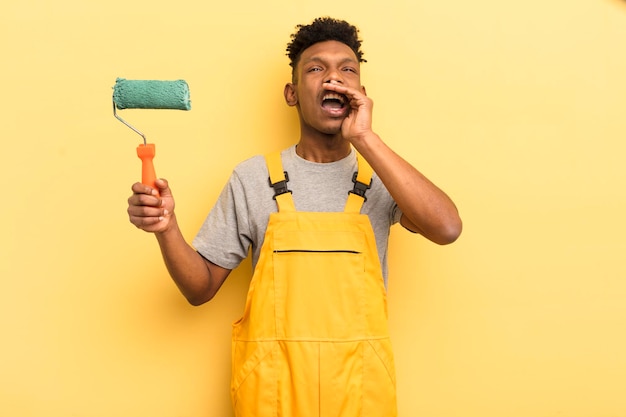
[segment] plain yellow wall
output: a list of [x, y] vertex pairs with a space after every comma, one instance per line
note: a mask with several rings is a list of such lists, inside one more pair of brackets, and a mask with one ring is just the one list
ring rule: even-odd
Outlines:
[[183, 229], [191, 240], [235, 164], [251, 155], [285, 147], [297, 140], [297, 115], [283, 103], [282, 89], [290, 74], [284, 50], [295, 25], [325, 14], [349, 20], [361, 28], [365, 50], [364, 83], [375, 103], [374, 128], [385, 140], [454, 198], [464, 218], [465, 232], [456, 244], [442, 248], [398, 229], [392, 229], [389, 296], [390, 320], [396, 355], [400, 415], [438, 417], [626, 417], [626, 268], [625, 264], [626, 154], [626, 2], [618, 0], [531, 0], [526, 2], [393, 0], [299, 1], [126, 1], [31, 0], [6, 2], [0, 7], [0, 48], [2, 81], [0, 175], [2, 230], [0, 234], [0, 415], [16, 417], [229, 416], [230, 325], [242, 311], [251, 265], [247, 262], [231, 276], [214, 301], [197, 309], [186, 305], [164, 270], [155, 240], [129, 224], [125, 211], [130, 184], [138, 179], [140, 163], [134, 152], [140, 138], [112, 117], [111, 95], [115, 77], [188, 80], [193, 102], [192, 112], [128, 110], [123, 116], [142, 129], [157, 147], [156, 173], [171, 180]]

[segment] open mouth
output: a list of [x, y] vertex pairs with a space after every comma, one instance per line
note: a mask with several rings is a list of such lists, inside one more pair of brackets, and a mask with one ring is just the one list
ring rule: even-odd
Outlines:
[[330, 113], [339, 115], [343, 114], [346, 107], [347, 101], [346, 96], [333, 92], [326, 92], [322, 98], [322, 108]]

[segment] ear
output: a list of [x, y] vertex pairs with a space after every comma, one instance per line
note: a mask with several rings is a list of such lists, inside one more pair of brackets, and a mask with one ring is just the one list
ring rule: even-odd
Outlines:
[[292, 83], [287, 83], [285, 86], [284, 91], [284, 95], [286, 103], [290, 106], [294, 106], [298, 104], [298, 101], [296, 89], [295, 85]]
[[361, 85], [361, 91], [366, 97], [367, 95], [367, 94], [365, 86]]

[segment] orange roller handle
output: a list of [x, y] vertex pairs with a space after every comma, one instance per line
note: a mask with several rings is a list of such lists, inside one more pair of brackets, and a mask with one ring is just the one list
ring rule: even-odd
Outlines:
[[155, 184], [156, 180], [156, 175], [153, 163], [153, 159], [155, 155], [155, 144], [142, 144], [137, 147], [137, 156], [141, 159], [142, 163], [142, 178], [141, 182], [145, 185], [149, 186], [158, 191]]

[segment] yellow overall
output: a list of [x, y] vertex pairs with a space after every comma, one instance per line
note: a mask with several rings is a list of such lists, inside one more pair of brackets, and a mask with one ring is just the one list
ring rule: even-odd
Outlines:
[[[386, 295], [373, 231], [368, 216], [359, 213], [365, 198], [357, 193], [349, 192], [345, 211], [337, 213], [296, 212], [291, 193], [284, 187], [282, 195], [276, 192], [278, 212], [271, 214], [259, 260], [251, 280], [243, 317], [233, 324], [231, 394], [236, 417], [392, 417], [397, 416], [394, 362], [388, 331]], [[279, 153], [266, 156], [272, 187], [285, 180]], [[354, 184], [369, 184], [372, 170], [359, 155], [359, 170]]]

